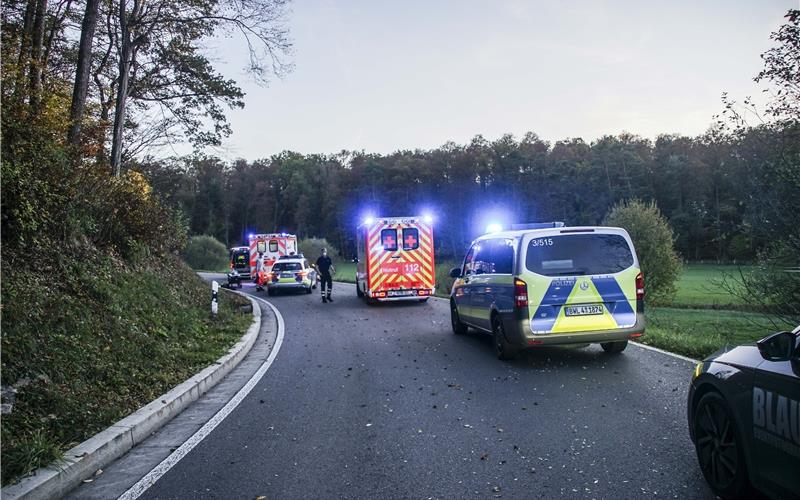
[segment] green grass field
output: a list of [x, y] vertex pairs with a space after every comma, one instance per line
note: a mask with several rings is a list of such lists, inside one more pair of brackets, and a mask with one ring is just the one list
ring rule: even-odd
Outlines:
[[[646, 307], [646, 335], [641, 339], [643, 343], [695, 358], [702, 358], [729, 344], [733, 345], [752, 342], [781, 329], [790, 329], [797, 325], [773, 323], [764, 315], [754, 312], [747, 312], [748, 304], [725, 288], [724, 282], [738, 276], [740, 272], [751, 272], [753, 268], [729, 265], [687, 264], [676, 284], [677, 292], [673, 303], [668, 307]], [[437, 296], [448, 297], [452, 282], [448, 275], [450, 268], [458, 264], [450, 261], [441, 261], [436, 264]], [[355, 263], [340, 261], [336, 266], [335, 280], [351, 283], [355, 282]]]
[[752, 271], [752, 267], [746, 266], [698, 264], [689, 264], [684, 266], [683, 271], [676, 285], [677, 291], [673, 306], [683, 308], [715, 308], [726, 309], [740, 308], [747, 305], [741, 298], [733, 294], [726, 288], [725, 283], [731, 283], [731, 278], [736, 278], [740, 276], [740, 272], [748, 273]]

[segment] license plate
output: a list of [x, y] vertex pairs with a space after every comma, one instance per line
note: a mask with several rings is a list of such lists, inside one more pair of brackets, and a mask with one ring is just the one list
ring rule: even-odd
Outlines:
[[604, 309], [603, 305], [581, 305], [577, 306], [565, 306], [565, 315], [569, 316], [600, 315], [604, 313]]
[[417, 293], [413, 290], [391, 290], [387, 292], [387, 296], [393, 297], [414, 295]]
[[285, 272], [281, 274], [282, 279], [283, 278], [290, 278], [294, 277], [294, 273], [290, 272]]

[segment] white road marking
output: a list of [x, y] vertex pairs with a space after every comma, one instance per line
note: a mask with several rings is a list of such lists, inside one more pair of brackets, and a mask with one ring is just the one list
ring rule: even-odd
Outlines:
[[217, 427], [244, 399], [261, 379], [274, 361], [281, 347], [284, 337], [284, 321], [278, 309], [272, 304], [258, 297], [253, 298], [265, 303], [271, 308], [277, 319], [278, 325], [278, 330], [275, 344], [268, 358], [252, 376], [248, 382], [237, 392], [235, 396], [192, 436], [146, 475], [119, 497], [119, 500], [135, 500], [140, 496], [182, 459]]

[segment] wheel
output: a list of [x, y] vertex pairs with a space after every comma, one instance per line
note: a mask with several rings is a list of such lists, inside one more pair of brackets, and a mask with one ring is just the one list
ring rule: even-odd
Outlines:
[[305, 291], [307, 294], [311, 294], [313, 290], [313, 285], [306, 288]]
[[727, 403], [719, 393], [709, 392], [702, 397], [698, 403], [692, 421], [696, 452], [702, 473], [714, 493], [725, 499], [750, 498], [752, 491], [748, 477], [742, 442]]
[[363, 291], [362, 291], [358, 282], [357, 280], [356, 282], [356, 291], [357, 295], [359, 298], [363, 298], [365, 295]]
[[424, 299], [419, 299], [419, 302], [422, 303], [426, 303], [428, 300], [428, 298], [422, 298]]
[[467, 325], [461, 322], [459, 316], [455, 303], [451, 300], [450, 306], [451, 324], [452, 330], [454, 334], [459, 335], [463, 335], [467, 333], [468, 329]]
[[492, 320], [492, 327], [495, 349], [498, 359], [503, 360], [512, 360], [517, 356], [519, 349], [508, 342], [505, 336], [504, 329], [502, 322], [498, 316], [495, 316]]
[[605, 342], [601, 343], [601, 346], [605, 352], [613, 354], [620, 353], [625, 350], [628, 344], [628, 340], [623, 341]]

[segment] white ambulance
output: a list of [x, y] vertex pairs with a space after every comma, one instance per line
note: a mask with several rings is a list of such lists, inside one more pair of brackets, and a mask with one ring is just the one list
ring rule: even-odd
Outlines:
[[357, 228], [357, 263], [356, 276], [357, 294], [371, 302], [382, 301], [415, 300], [425, 301], [435, 290], [434, 250], [432, 220], [428, 217], [390, 217], [368, 218]]
[[249, 239], [250, 271], [250, 276], [256, 279], [257, 275], [257, 263], [259, 256], [262, 256], [264, 265], [263, 272], [270, 272], [273, 265], [281, 256], [298, 254], [297, 239], [295, 235], [284, 233], [271, 233], [269, 234], [250, 234]]

